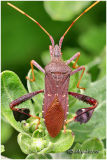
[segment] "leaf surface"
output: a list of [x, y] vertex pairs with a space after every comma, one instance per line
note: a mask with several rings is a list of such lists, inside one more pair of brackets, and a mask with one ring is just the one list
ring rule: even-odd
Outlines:
[[82, 12], [82, 8], [83, 9], [87, 6], [88, 6], [90, 2], [81, 2], [77, 1], [79, 2], [72, 1], [74, 2], [68, 1], [63, 1], [51, 2], [53, 1], [49, 2], [50, 1], [46, 2], [48, 1], [44, 2], [44, 5], [45, 9], [52, 19], [62, 21], [66, 21], [70, 20], [76, 15], [80, 13], [81, 10]]
[[[88, 123], [79, 125], [81, 124], [74, 122], [71, 125], [70, 123], [70, 127], [75, 134], [76, 138], [75, 137], [75, 141], [81, 142], [90, 137], [95, 137], [95, 136], [101, 139], [105, 139], [106, 128], [105, 125], [106, 127], [105, 121], [106, 123], [106, 100], [105, 102], [106, 96], [106, 86], [105, 88], [106, 83], [106, 79], [105, 77], [93, 83], [89, 83], [88, 87], [84, 94], [89, 96], [95, 98], [98, 102], [99, 103], [93, 114], [92, 118], [90, 119]], [[89, 107], [91, 106], [78, 100], [76, 104], [75, 105], [75, 109], [73, 106], [72, 111], [74, 114], [78, 109], [83, 108]], [[88, 84], [88, 81], [87, 82]]]
[[101, 158], [101, 153], [102, 151], [103, 153], [104, 147], [102, 141], [97, 138], [90, 138], [92, 139], [88, 139], [85, 141], [84, 142], [82, 145], [78, 144], [76, 144], [74, 148], [72, 150], [72, 156], [71, 154], [72, 159], [97, 159], [100, 155], [100, 158], [104, 159], [102, 158], [104, 158], [104, 154], [103, 154]]
[[[17, 131], [21, 132], [22, 130], [21, 125], [20, 127], [20, 122], [17, 122], [14, 118], [12, 111], [9, 106], [10, 102], [11, 102], [16, 99], [25, 94], [27, 94], [27, 92], [24, 87], [17, 75], [13, 72], [9, 71], [4, 71], [3, 73], [2, 71], [1, 82], [1, 93], [2, 91], [1, 100], [1, 110], [3, 115], [6, 119]], [[19, 105], [22, 108], [29, 108], [31, 112], [31, 114], [34, 113], [33, 106], [32, 104], [29, 100]]]
[[67, 130], [65, 134], [64, 131], [61, 131], [60, 133], [57, 137], [53, 138], [49, 136], [46, 138], [50, 139], [48, 140], [52, 142], [50, 143], [53, 143], [53, 150], [50, 152], [54, 153], [63, 152], [69, 149], [72, 145], [74, 141], [74, 136], [71, 130]]

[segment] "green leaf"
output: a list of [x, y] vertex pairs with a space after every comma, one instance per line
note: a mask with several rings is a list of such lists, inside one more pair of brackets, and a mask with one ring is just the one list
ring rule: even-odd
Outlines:
[[59, 135], [57, 137], [53, 138], [49, 136], [47, 136], [47, 138], [52, 144], [53, 142], [53, 148], [51, 152], [54, 153], [63, 152], [69, 149], [72, 145], [74, 141], [74, 137], [75, 138], [71, 130], [66, 130], [66, 133], [63, 132], [65, 131], [61, 131]]
[[49, 2], [45, 1], [44, 4], [45, 9], [50, 16], [53, 20], [66, 21], [71, 20], [73, 17], [83, 11], [81, 10], [88, 6], [90, 2], [78, 2], [80, 1], [76, 2], [75, 1], [71, 2], [68, 1], [52, 2], [53, 1]]
[[25, 154], [29, 154], [32, 153], [31, 146], [31, 137], [27, 134], [23, 133], [19, 133], [17, 140], [18, 140], [18, 143], [23, 153], [24, 152]]
[[37, 154], [51, 153], [52, 149], [53, 151], [53, 145], [54, 147], [53, 143], [52, 143], [46, 139], [48, 138], [46, 137], [45, 137], [47, 142], [47, 146], [44, 146], [46, 147]]
[[[20, 122], [16, 122], [16, 120], [15, 120], [12, 112], [9, 106], [10, 102], [12, 102], [14, 100], [27, 93], [25, 89], [17, 75], [13, 72], [9, 71], [4, 71], [3, 73], [2, 71], [1, 82], [1, 94], [2, 92], [1, 101], [1, 110], [3, 115], [6, 119], [16, 130], [21, 132], [23, 131], [21, 127]], [[31, 114], [35, 112], [33, 110], [33, 106], [31, 102], [32, 101], [27, 101], [19, 105], [22, 108], [29, 108], [31, 112]]]
[[41, 57], [42, 61], [45, 66], [48, 64], [49, 64], [50, 60], [51, 60], [49, 50], [45, 50], [47, 51], [42, 52]]
[[1, 145], [1, 153], [5, 151], [4, 145]]
[[[101, 152], [103, 151], [104, 147], [102, 141], [97, 138], [90, 138], [92, 139], [87, 139], [82, 145], [78, 144], [76, 144], [74, 148], [72, 150], [72, 156], [71, 154], [72, 159], [97, 159], [98, 156], [99, 158], [99, 154], [101, 157]], [[104, 157], [105, 156], [102, 156], [102, 160]]]
[[97, 138], [90, 138], [92, 139], [87, 139], [87, 140], [83, 142], [83, 144], [76, 143], [74, 147], [70, 149], [66, 152], [54, 154], [52, 154], [53, 159], [63, 159], [61, 158], [66, 159], [106, 159], [105, 157], [105, 153], [104, 146], [102, 142], [102, 141]]
[[35, 153], [39, 155], [42, 155], [48, 153], [56, 153], [65, 151], [69, 149], [72, 145], [74, 141], [74, 137], [75, 138], [73, 134], [70, 130], [66, 130], [66, 133], [63, 132], [65, 131], [61, 131], [59, 135], [54, 138], [53, 138], [48, 135], [45, 136], [40, 138], [35, 138], [29, 135], [24, 133], [20, 133], [18, 136], [18, 143], [23, 153], [24, 152], [26, 154], [30, 154]]
[[[72, 153], [72, 155], [70, 155], [70, 159], [72, 157], [74, 159], [81, 159], [81, 145], [78, 143], [77, 143], [74, 148], [69, 151], [69, 153]], [[80, 150], [80, 154], [79, 152]], [[76, 154], [76, 152], [77, 152], [77, 153]]]
[[[104, 147], [102, 141], [101, 141], [97, 138], [92, 138], [94, 139], [89, 139], [84, 142], [82, 146], [82, 149], [83, 151], [87, 149], [89, 151], [90, 151], [94, 152], [95, 150], [95, 153], [99, 152], [99, 151], [103, 150]], [[93, 159], [91, 158], [95, 159], [96, 158], [96, 154], [90, 154], [92, 155], [89, 156], [89, 154], [83, 154], [82, 157], [84, 159], [88, 159], [86, 158]]]
[[106, 74], [106, 48], [105, 46], [101, 54], [102, 59], [101, 57], [101, 63], [99, 65], [100, 72], [99, 77], [99, 79], [103, 78]]
[[[31, 146], [32, 152], [39, 152], [39, 153], [43, 151], [44, 149], [45, 148], [47, 147], [47, 141], [42, 138], [32, 138]], [[43, 153], [44, 153], [45, 152], [43, 152]]]
[[82, 32], [84, 33], [80, 35], [78, 41], [78, 42], [81, 46], [82, 47], [91, 53], [92, 56], [96, 56], [96, 55], [98, 56], [101, 52], [104, 47], [105, 47], [106, 41], [106, 32], [105, 25], [99, 25], [101, 26], [96, 25], [98, 26], [94, 26], [90, 28], [87, 32]]
[[37, 153], [35, 154], [41, 155], [45, 153], [49, 153], [52, 149], [53, 148], [53, 144], [46, 139], [45, 138], [45, 137], [40, 138], [36, 138], [32, 137], [29, 135], [24, 133], [20, 133], [18, 136], [18, 142], [20, 147], [23, 153], [24, 152], [26, 154]]
[[97, 156], [97, 159], [106, 159], [106, 149], [103, 149], [105, 150], [100, 151]]
[[[106, 79], [104, 76], [104, 78], [93, 83], [89, 83], [89, 85], [87, 89], [84, 94], [94, 98], [99, 101], [97, 102], [99, 103], [93, 114], [93, 115], [88, 123], [79, 125], [81, 124], [74, 122], [72, 124], [68, 124], [72, 127], [71, 128], [75, 135], [75, 141], [79, 142], [83, 142], [86, 139], [90, 137], [96, 137], [101, 139], [105, 139], [106, 135], [105, 132], [106, 134], [105, 128], [106, 130], [106, 123], [105, 125], [106, 119], [106, 101]], [[80, 101], [78, 101], [75, 105], [75, 109], [73, 106], [72, 111], [74, 114], [78, 109], [83, 108], [89, 107], [91, 106]], [[88, 81], [87, 82], [88, 84]]]
[[31, 153], [33, 154], [29, 154], [26, 158], [27, 159], [52, 159], [52, 157], [48, 154], [43, 154], [37, 155], [39, 154]]
[[95, 58], [94, 60], [87, 64], [87, 69], [88, 71], [94, 67], [95, 66], [100, 64], [101, 62], [101, 58], [99, 57]]
[[[1, 120], [1, 143], [3, 144], [7, 142], [8, 140], [12, 135], [13, 131], [13, 129], [9, 123], [8, 123], [3, 120]], [[7, 133], [8, 133], [8, 134], [7, 135]]]
[[53, 153], [51, 154], [54, 160], [55, 159], [71, 159], [71, 155], [69, 154], [66, 153], [68, 152], [63, 152], [59, 153], [54, 153], [56, 154]]
[[98, 80], [99, 72], [100, 72], [99, 65], [101, 63], [101, 59], [102, 58], [98, 57], [96, 58], [87, 65], [88, 72], [91, 76], [91, 81], [93, 82], [97, 80]]

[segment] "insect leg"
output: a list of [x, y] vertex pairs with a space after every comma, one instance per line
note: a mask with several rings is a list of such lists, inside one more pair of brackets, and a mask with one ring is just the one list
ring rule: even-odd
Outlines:
[[28, 77], [25, 78], [32, 82], [35, 81], [34, 71], [33, 66], [33, 65], [38, 68], [41, 72], [45, 73], [45, 70], [35, 61], [33, 60], [29, 63], [31, 64], [32, 74], [32, 79], [31, 79]]
[[21, 122], [23, 120], [25, 120], [29, 118], [30, 117], [34, 117], [39, 120], [37, 127], [39, 125], [40, 121], [40, 117], [36, 116], [33, 116], [29, 114], [30, 112], [30, 110], [26, 108], [15, 108], [15, 106], [17, 106], [22, 103], [25, 102], [25, 101], [30, 99], [34, 96], [40, 93], [43, 93], [45, 91], [43, 90], [38, 90], [40, 91], [36, 91], [31, 93], [25, 94], [27, 95], [22, 96], [15, 100], [10, 103], [10, 108], [13, 112], [14, 117], [16, 121], [20, 121]]
[[82, 87], [79, 87], [80, 82], [85, 70], [85, 67], [83, 66], [78, 67], [80, 66], [76, 66], [78, 60], [80, 56], [80, 52], [77, 52], [75, 55], [68, 60], [66, 62], [67, 65], [71, 63], [71, 61], [72, 61], [76, 58], [77, 58], [75, 62], [72, 67], [77, 70], [72, 71], [71, 74], [72, 75], [81, 70], [83, 70], [79, 80], [77, 84], [77, 88], [82, 89], [86, 89]]
[[76, 66], [76, 64], [80, 56], [80, 52], [77, 52], [75, 55], [68, 60], [66, 62], [67, 65], [71, 63], [75, 58], [77, 58], [75, 62], [72, 67], [76, 69], [77, 68], [80, 66]]
[[[90, 119], [92, 115], [94, 110], [97, 106], [98, 104], [97, 100], [91, 97], [77, 93], [72, 92], [68, 92], [69, 95], [71, 95], [76, 98], [88, 104], [92, 105], [92, 107], [84, 108], [80, 108], [80, 109], [76, 111], [76, 116], [74, 116], [74, 117], [70, 119], [65, 122], [65, 125], [74, 120], [74, 121], [79, 122], [81, 123], [79, 124], [86, 123], [90, 120]], [[66, 126], [64, 126], [65, 131], [66, 130]]]
[[80, 84], [80, 82], [84, 73], [85, 69], [85, 67], [84, 66], [80, 66], [80, 67], [73, 71], [72, 71], [70, 75], [72, 76], [74, 74], [82, 70], [83, 70], [81, 74], [80, 78], [77, 84], [77, 88], [82, 89], [86, 90], [85, 89], [85, 88], [79, 86]]

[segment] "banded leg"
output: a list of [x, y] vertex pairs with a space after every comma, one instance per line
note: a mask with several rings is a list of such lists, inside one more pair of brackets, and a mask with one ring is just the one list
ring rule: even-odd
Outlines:
[[45, 73], [45, 71], [36, 61], [32, 60], [30, 63], [32, 72], [32, 79], [31, 79], [28, 77], [25, 78], [32, 82], [35, 81], [34, 71], [33, 66], [33, 65], [38, 68], [41, 72]]
[[76, 116], [75, 116], [72, 118], [66, 121], [64, 127], [64, 133], [66, 130], [66, 126], [65, 125], [74, 120], [74, 121], [79, 122], [81, 123], [79, 124], [86, 123], [90, 120], [90, 119], [92, 115], [94, 110], [97, 106], [98, 104], [97, 100], [91, 97], [77, 93], [72, 92], [68, 92], [69, 95], [71, 95], [76, 98], [88, 104], [92, 105], [92, 107], [84, 108], [80, 108], [80, 109], [76, 111]]
[[67, 65], [71, 63], [71, 61], [72, 61], [76, 58], [77, 58], [75, 62], [72, 67], [75, 69], [77, 69], [72, 72], [71, 71], [71, 75], [72, 75], [81, 70], [83, 70], [81, 74], [80, 78], [77, 84], [77, 88], [82, 89], [86, 89], [82, 87], [79, 87], [80, 83], [81, 80], [85, 70], [85, 67], [84, 66], [78, 67], [80, 66], [76, 66], [77, 63], [80, 56], [80, 52], [77, 52], [75, 55], [68, 60], [66, 62]]
[[40, 117], [36, 116], [33, 116], [29, 114], [30, 112], [30, 110], [26, 108], [15, 108], [15, 107], [24, 102], [27, 100], [31, 99], [32, 97], [40, 93], [43, 93], [44, 91], [45, 90], [40, 90], [38, 91], [34, 91], [36, 92], [29, 93], [23, 96], [22, 96], [15, 100], [10, 103], [10, 108], [13, 112], [14, 117], [16, 121], [20, 121], [21, 122], [23, 120], [25, 120], [29, 118], [30, 117], [34, 117], [39, 120], [37, 127], [39, 125], [40, 121]]
[[71, 63], [75, 58], [77, 58], [75, 62], [72, 67], [75, 68], [78, 68], [78, 66], [76, 67], [76, 64], [80, 56], [80, 52], [77, 52], [75, 55], [68, 60], [66, 62], [67, 65]]
[[79, 86], [80, 84], [80, 82], [84, 73], [85, 69], [85, 67], [83, 66], [81, 66], [75, 70], [71, 72], [70, 76], [71, 76], [76, 73], [82, 70], [83, 70], [81, 74], [80, 78], [77, 84], [77, 88], [82, 89], [86, 90], [85, 89], [85, 88]]

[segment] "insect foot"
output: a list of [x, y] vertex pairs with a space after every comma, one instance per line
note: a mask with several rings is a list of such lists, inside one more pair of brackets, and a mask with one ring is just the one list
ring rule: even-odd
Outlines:
[[90, 108], [84, 108], [77, 110], [76, 114], [75, 121], [80, 122], [80, 124], [85, 123], [87, 123], [90, 119], [93, 113], [94, 109], [90, 110], [88, 109]]
[[[68, 92], [69, 95], [71, 95], [79, 100], [91, 105], [93, 106], [91, 107], [86, 108], [82, 108], [78, 110], [77, 110], [75, 118], [74, 116], [74, 121], [80, 122], [80, 124], [85, 123], [87, 123], [90, 119], [92, 115], [94, 110], [98, 105], [98, 101], [95, 99], [91, 97], [77, 93], [72, 92]], [[69, 120], [67, 121], [69, 122], [73, 120], [71, 119]]]

